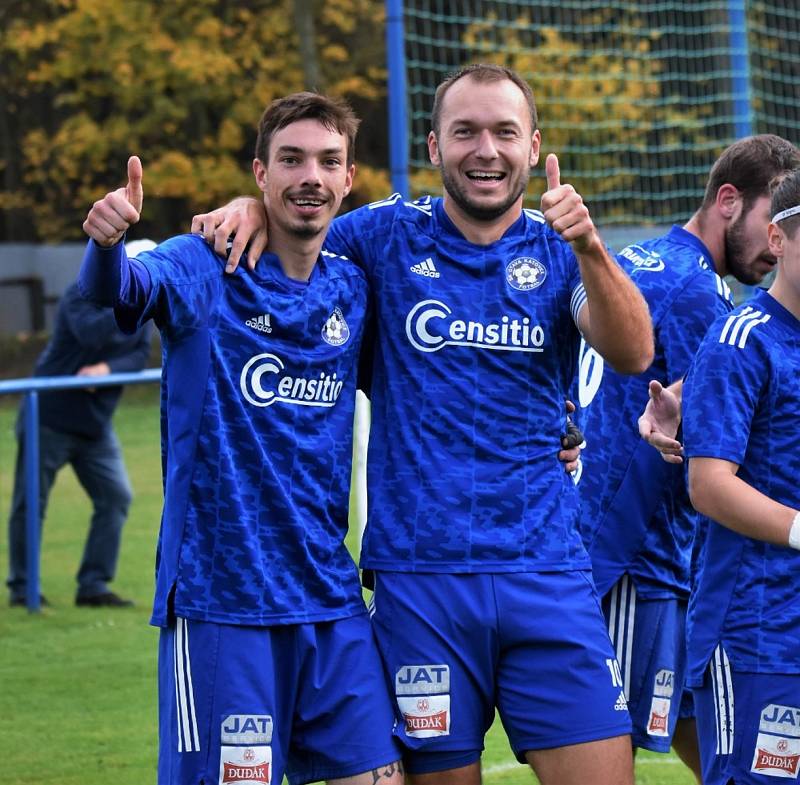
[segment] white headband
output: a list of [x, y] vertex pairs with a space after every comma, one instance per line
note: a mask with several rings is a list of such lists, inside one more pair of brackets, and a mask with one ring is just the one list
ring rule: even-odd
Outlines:
[[800, 205], [798, 205], [781, 211], [774, 215], [772, 219], [772, 223], [777, 223], [780, 221], [800, 213]]

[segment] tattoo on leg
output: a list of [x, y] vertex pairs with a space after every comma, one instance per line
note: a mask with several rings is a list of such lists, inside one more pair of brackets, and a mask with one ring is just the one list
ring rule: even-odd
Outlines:
[[373, 777], [373, 785], [377, 785], [383, 779], [389, 779], [397, 773], [402, 775], [403, 773], [402, 763], [398, 761], [380, 769], [373, 769], [371, 773]]

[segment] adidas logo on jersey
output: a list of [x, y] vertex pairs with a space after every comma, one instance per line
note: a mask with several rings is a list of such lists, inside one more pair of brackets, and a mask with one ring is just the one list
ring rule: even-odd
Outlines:
[[627, 711], [628, 707], [624, 692], [621, 692], [616, 700], [614, 707], [615, 711]]
[[437, 270], [433, 261], [429, 256], [428, 258], [421, 262], [410, 267], [409, 269], [413, 272], [419, 275], [432, 278], [439, 278], [440, 274]]
[[272, 331], [270, 314], [264, 314], [257, 317], [252, 317], [245, 322], [245, 325], [249, 327], [264, 333], [271, 333]]

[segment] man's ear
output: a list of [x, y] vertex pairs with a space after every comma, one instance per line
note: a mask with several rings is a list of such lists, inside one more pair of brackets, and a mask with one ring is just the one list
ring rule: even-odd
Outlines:
[[529, 163], [530, 167], [535, 167], [539, 159], [541, 143], [541, 136], [540, 132], [537, 128], [533, 133], [531, 139], [531, 149], [529, 159]]
[[441, 162], [438, 141], [434, 131], [430, 131], [428, 137], [427, 142], [430, 162], [435, 166], [439, 166]]
[[256, 182], [259, 188], [262, 192], [266, 192], [267, 186], [267, 179], [266, 166], [258, 157], [253, 159], [252, 167]]
[[736, 217], [737, 213], [741, 206], [741, 192], [734, 186], [728, 183], [725, 183], [718, 188], [715, 201], [717, 208], [722, 216], [725, 220], [730, 220]]
[[356, 170], [356, 166], [353, 162], [350, 166], [347, 173], [346, 178], [345, 184], [343, 192], [343, 198], [347, 196], [351, 191], [353, 183]]
[[784, 233], [775, 223], [770, 223], [768, 226], [768, 245], [770, 253], [779, 259], [783, 257], [783, 251]]

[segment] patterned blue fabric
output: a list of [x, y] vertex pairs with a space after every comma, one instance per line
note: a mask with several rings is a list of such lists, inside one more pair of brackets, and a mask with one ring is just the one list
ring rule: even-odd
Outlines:
[[[705, 456], [739, 464], [738, 477], [773, 500], [797, 508], [800, 464], [800, 322], [767, 293], [761, 292], [753, 300], [716, 322], [704, 340], [684, 385], [684, 428], [686, 457]], [[690, 684], [698, 687], [715, 646], [722, 641], [734, 670], [765, 673], [800, 673], [800, 610], [797, 600], [800, 583], [800, 552], [745, 537], [711, 521], [701, 557], [697, 582], [692, 594], [688, 627]]]
[[468, 242], [446, 216], [440, 199], [425, 198], [409, 204], [396, 195], [336, 219], [326, 245], [364, 266], [376, 300], [377, 330], [372, 379], [372, 421], [368, 462], [369, 513], [361, 566], [388, 570], [462, 573], [585, 568], [589, 562], [577, 531], [578, 500], [574, 486], [557, 459], [559, 436], [565, 428], [564, 399], [576, 365], [579, 336], [574, 319], [585, 298], [574, 253], [535, 211], [525, 211], [498, 242], [483, 247]]
[[619, 375], [592, 350], [582, 346], [579, 374], [578, 421], [586, 437], [579, 488], [582, 506], [581, 531], [591, 555], [595, 580], [603, 597], [625, 572], [630, 574], [641, 598], [688, 597], [691, 552], [697, 517], [689, 502], [682, 467], [668, 464], [638, 436], [637, 420], [647, 403], [649, 381], [656, 378], [665, 386], [683, 377], [710, 323], [732, 308], [729, 289], [714, 271], [710, 252], [696, 236], [675, 225], [668, 234], [627, 247], [617, 257], [642, 292], [649, 305], [654, 325], [655, 357], [648, 371], [636, 376]]
[[[222, 262], [199, 236], [180, 236], [136, 257], [146, 274], [135, 274], [137, 292], [148, 299], [139, 307], [138, 324], [153, 318], [161, 330], [163, 347], [162, 428], [165, 499], [157, 562], [157, 582], [152, 623], [163, 626], [168, 622], [171, 593], [175, 614], [190, 619], [236, 624], [263, 625], [323, 621], [349, 616], [364, 610], [356, 569], [343, 543], [346, 534], [357, 360], [368, 302], [364, 274], [349, 261], [323, 252], [307, 284], [286, 278], [276, 257], [265, 253], [253, 273], [241, 268], [232, 276], [222, 275]], [[129, 306], [116, 309], [125, 326], [133, 327]]]

